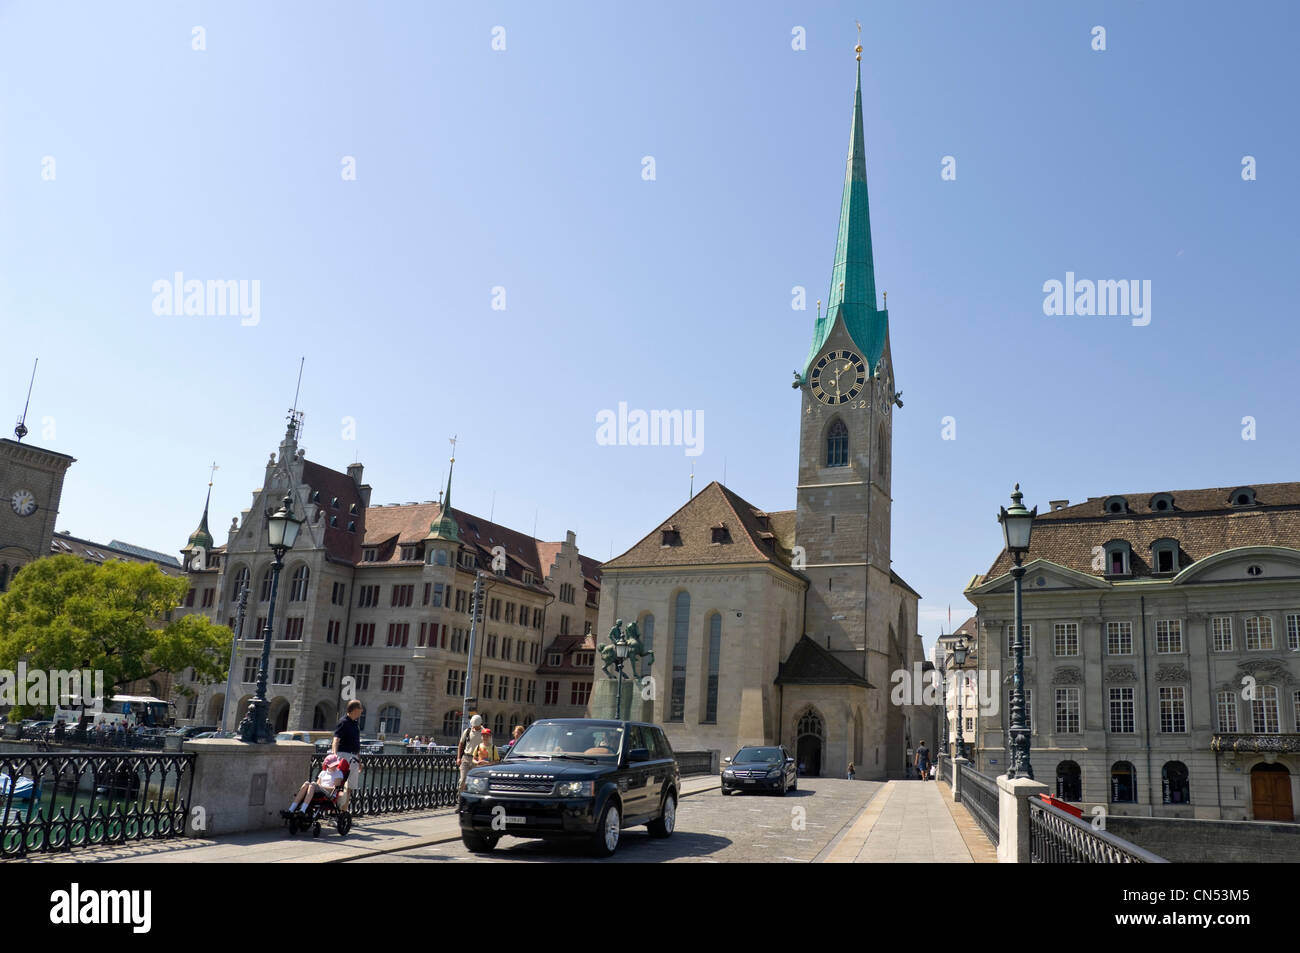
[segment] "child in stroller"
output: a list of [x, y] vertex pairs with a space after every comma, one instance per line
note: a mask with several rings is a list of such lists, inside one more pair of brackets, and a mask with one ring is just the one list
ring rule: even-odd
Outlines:
[[315, 781], [304, 782], [289, 809], [280, 813], [287, 821], [291, 837], [310, 828], [314, 837], [320, 835], [322, 819], [332, 820], [341, 836], [345, 836], [353, 825], [350, 813], [339, 808], [338, 803], [350, 770], [348, 759], [331, 753], [325, 759], [320, 772]]

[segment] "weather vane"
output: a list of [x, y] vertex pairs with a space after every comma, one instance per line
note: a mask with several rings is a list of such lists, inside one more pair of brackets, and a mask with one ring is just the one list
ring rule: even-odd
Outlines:
[[862, 47], [861, 42], [861, 26], [860, 21], [855, 21], [857, 28], [858, 38], [858, 42], [855, 48], [856, 55], [856, 59], [859, 63], [861, 60]]
[[209, 487], [213, 486], [213, 476], [215, 472], [219, 467], [214, 461], [210, 467], [210, 472]]

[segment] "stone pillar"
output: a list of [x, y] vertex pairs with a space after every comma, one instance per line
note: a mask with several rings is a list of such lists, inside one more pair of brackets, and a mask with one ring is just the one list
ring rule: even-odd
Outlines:
[[999, 840], [997, 852], [999, 863], [1030, 863], [1029, 825], [1029, 799], [1049, 791], [1047, 784], [1025, 778], [1009, 779], [1005, 774], [997, 778], [999, 793]]
[[[618, 679], [597, 678], [589, 704], [590, 717], [598, 719], [615, 719], [618, 708]], [[628, 671], [623, 681], [621, 712], [623, 720], [636, 720], [641, 718], [642, 710], [640, 690]]]
[[303, 782], [309, 779], [315, 746], [304, 742], [279, 742], [271, 744], [247, 744], [237, 739], [203, 739], [185, 742], [184, 751], [196, 753], [187, 837], [212, 837], [276, 827], [282, 823], [279, 812], [287, 808]]
[[961, 766], [970, 764], [969, 760], [960, 756], [952, 759], [952, 800], [956, 803], [961, 802]]

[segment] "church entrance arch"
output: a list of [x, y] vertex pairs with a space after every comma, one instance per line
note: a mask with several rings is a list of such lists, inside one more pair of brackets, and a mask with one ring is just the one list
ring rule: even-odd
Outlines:
[[820, 777], [825, 737], [824, 723], [821, 717], [815, 710], [810, 708], [803, 713], [799, 719], [796, 735], [796, 756], [800, 776]]

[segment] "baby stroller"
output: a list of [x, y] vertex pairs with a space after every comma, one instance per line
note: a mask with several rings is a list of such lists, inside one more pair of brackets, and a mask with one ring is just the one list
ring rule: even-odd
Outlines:
[[310, 829], [313, 837], [320, 837], [322, 823], [330, 823], [335, 826], [340, 836], [346, 836], [352, 827], [352, 817], [349, 811], [340, 808], [338, 803], [350, 773], [350, 766], [348, 760], [331, 755], [325, 759], [322, 773], [336, 768], [341, 774], [341, 778], [330, 789], [322, 789], [321, 785], [314, 783], [310, 799], [301, 811], [282, 810], [281, 817], [287, 820], [290, 837]]

